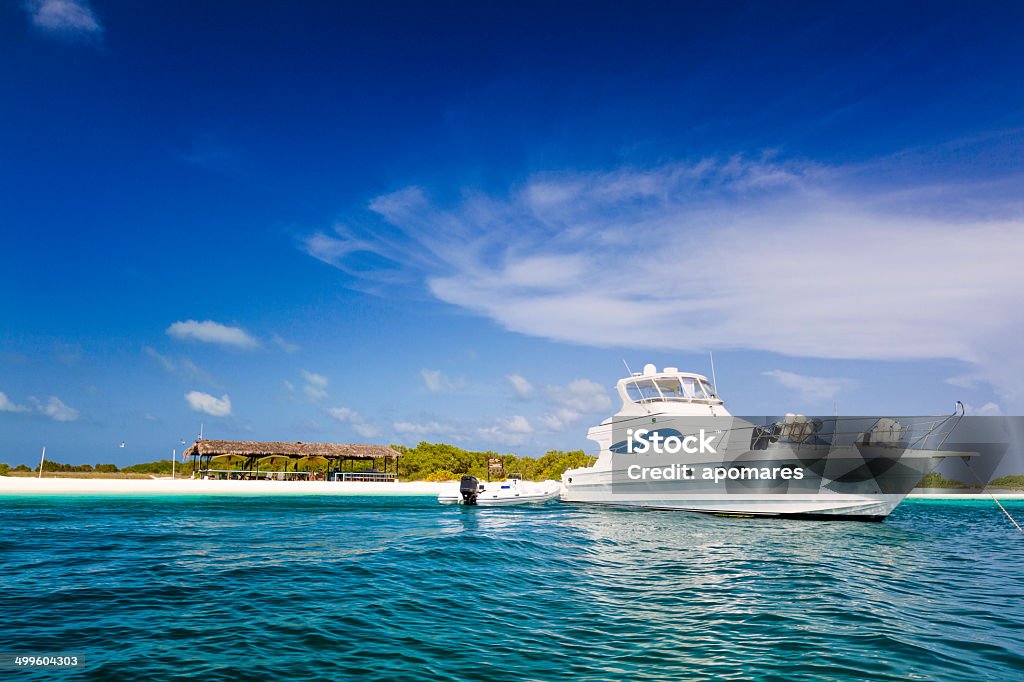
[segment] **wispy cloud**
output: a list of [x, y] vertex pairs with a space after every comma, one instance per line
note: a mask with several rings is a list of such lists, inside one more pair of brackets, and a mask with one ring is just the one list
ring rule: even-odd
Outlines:
[[777, 369], [762, 373], [776, 380], [780, 385], [793, 391], [804, 401], [811, 404], [821, 404], [831, 400], [843, 390], [857, 384], [853, 379], [808, 376]]
[[392, 426], [395, 433], [402, 436], [431, 437], [451, 437], [460, 433], [460, 429], [455, 425], [434, 420], [423, 422], [400, 421], [394, 422]]
[[521, 399], [529, 399], [534, 393], [534, 386], [526, 379], [518, 374], [508, 374], [505, 378], [511, 385], [517, 397]]
[[14, 412], [12, 413], [28, 412], [30, 408], [26, 406], [17, 404], [10, 400], [6, 394], [0, 391], [0, 412]]
[[536, 420], [550, 432], [562, 431], [574, 425], [587, 414], [608, 413], [612, 408], [612, 402], [605, 387], [595, 382], [585, 379], [577, 379], [564, 386], [546, 386], [545, 391], [550, 401], [557, 405], [554, 409], [540, 415]]
[[973, 416], [1003, 416], [1004, 413], [999, 405], [993, 402], [989, 402], [979, 406], [975, 406], [969, 404], [965, 406], [965, 414]]
[[422, 369], [421, 376], [425, 386], [429, 392], [436, 394], [453, 390], [455, 389], [455, 383], [440, 370]]
[[[389, 284], [421, 281], [436, 298], [494, 320], [511, 331], [577, 344], [699, 351], [711, 348], [761, 350], [802, 357], [878, 359], [952, 358], [975, 364], [983, 378], [1024, 404], [1024, 359], [1010, 340], [1024, 335], [1017, 296], [1024, 287], [1024, 224], [1019, 208], [1024, 176], [999, 179], [996, 190], [978, 182], [899, 186], [891, 170], [879, 166], [829, 167], [808, 163], [734, 158], [596, 173], [545, 174], [532, 177], [506, 194], [488, 195], [467, 191], [453, 204], [436, 204], [416, 186], [372, 200], [369, 216], [309, 237], [305, 251], [360, 280]], [[870, 179], [885, 176], [885, 187]]]
[[606, 412], [611, 410], [612, 404], [608, 390], [602, 385], [587, 379], [577, 379], [564, 386], [547, 386], [546, 391], [551, 399], [563, 407], [583, 413]]
[[88, 2], [84, 0], [23, 0], [22, 6], [27, 13], [33, 26], [42, 31], [67, 39], [97, 38], [103, 33], [103, 27]]
[[80, 414], [78, 410], [67, 405], [58, 396], [50, 396], [45, 403], [33, 396], [28, 397], [31, 407], [13, 402], [5, 393], [0, 392], [0, 412], [17, 413], [38, 413], [59, 422], [70, 422], [79, 420]]
[[68, 422], [77, 421], [80, 415], [79, 411], [67, 405], [56, 396], [50, 396], [45, 404], [33, 397], [29, 398], [34, 404], [38, 412], [56, 421], [63, 422]]
[[166, 333], [175, 339], [197, 341], [245, 349], [257, 348], [260, 344], [256, 339], [240, 327], [226, 325], [210, 320], [202, 321], [188, 320], [175, 322], [167, 328]]
[[302, 349], [300, 346], [285, 339], [275, 332], [271, 337], [270, 341], [281, 350], [287, 353], [294, 353]]
[[303, 387], [304, 394], [313, 402], [318, 402], [326, 398], [328, 394], [327, 389], [329, 382], [327, 377], [307, 370], [302, 370], [301, 373], [305, 383]]
[[160, 353], [153, 348], [145, 345], [142, 352], [157, 361], [166, 372], [183, 380], [199, 382], [216, 387], [218, 383], [210, 374], [201, 368], [188, 358], [184, 357], [171, 357]]
[[204, 413], [216, 417], [223, 417], [232, 415], [232, 405], [229, 396], [225, 394], [219, 398], [204, 392], [196, 391], [192, 391], [184, 395], [185, 399], [189, 406], [193, 411]]
[[972, 389], [977, 387], [980, 378], [978, 376], [971, 374], [964, 374], [944, 379], [945, 383], [959, 388]]
[[365, 438], [372, 438], [380, 435], [379, 429], [358, 412], [346, 407], [336, 407], [334, 408], [328, 408], [324, 411], [330, 416], [339, 422], [348, 425], [359, 435]]
[[497, 418], [492, 426], [478, 428], [476, 433], [481, 439], [505, 446], [517, 446], [525, 442], [528, 436], [534, 433], [534, 429], [527, 418], [521, 415]]
[[554, 410], [543, 414], [538, 417], [538, 421], [547, 429], [555, 432], [562, 431], [578, 422], [582, 416], [578, 411], [566, 408], [557, 408]]

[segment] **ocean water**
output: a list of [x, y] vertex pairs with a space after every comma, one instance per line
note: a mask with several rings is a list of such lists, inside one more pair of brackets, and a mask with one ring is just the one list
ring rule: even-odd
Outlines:
[[[433, 678], [460, 680], [719, 680], [1019, 680], [1024, 670], [1024, 538], [990, 501], [905, 501], [885, 523], [729, 519], [667, 512], [614, 510], [556, 504], [503, 509], [439, 507], [432, 498], [0, 497], [0, 649], [7, 654], [79, 656], [79, 668], [30, 673], [0, 670], [0, 675], [52, 679], [186, 679], [396, 680]], [[1010, 502], [1010, 512], [1024, 518], [1024, 503]]]

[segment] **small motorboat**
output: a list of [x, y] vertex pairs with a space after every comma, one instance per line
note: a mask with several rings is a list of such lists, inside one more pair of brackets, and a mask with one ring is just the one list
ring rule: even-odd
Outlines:
[[458, 486], [442, 492], [438, 497], [439, 504], [459, 504], [485, 506], [503, 506], [545, 502], [557, 498], [560, 493], [560, 485], [558, 481], [549, 480], [538, 482], [524, 481], [518, 478], [510, 478], [503, 481], [483, 482], [472, 476], [463, 476]]

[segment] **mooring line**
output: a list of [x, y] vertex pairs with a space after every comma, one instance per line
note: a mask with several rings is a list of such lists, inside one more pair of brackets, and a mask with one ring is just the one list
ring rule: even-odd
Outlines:
[[994, 494], [987, 490], [987, 484], [981, 481], [980, 477], [977, 475], [971, 467], [967, 458], [962, 458], [967, 468], [975, 479], [982, 487], [982, 491], [988, 494], [1007, 517], [1013, 524], [1019, 532], [1024, 532], [1024, 530], [1021, 526], [997, 499]]

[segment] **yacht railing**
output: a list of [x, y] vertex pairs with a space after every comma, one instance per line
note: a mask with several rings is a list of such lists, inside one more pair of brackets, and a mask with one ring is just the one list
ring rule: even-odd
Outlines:
[[965, 414], [959, 403], [955, 414], [942, 417], [928, 416], [807, 418], [799, 415], [763, 426], [755, 426], [751, 437], [752, 449], [762, 449], [766, 443], [782, 441], [796, 446], [845, 445], [854, 445], [866, 447], [887, 447], [916, 450], [939, 450]]

